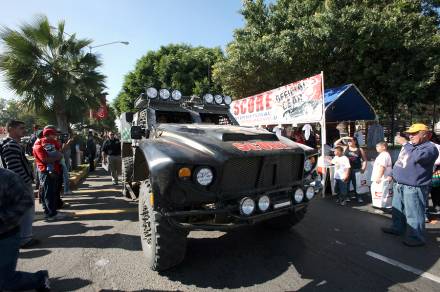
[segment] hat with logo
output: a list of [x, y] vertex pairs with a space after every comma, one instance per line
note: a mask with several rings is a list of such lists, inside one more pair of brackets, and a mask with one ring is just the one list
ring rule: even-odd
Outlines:
[[429, 128], [425, 124], [417, 123], [412, 125], [404, 132], [406, 133], [413, 134], [411, 133], [416, 133], [420, 131], [429, 131]]

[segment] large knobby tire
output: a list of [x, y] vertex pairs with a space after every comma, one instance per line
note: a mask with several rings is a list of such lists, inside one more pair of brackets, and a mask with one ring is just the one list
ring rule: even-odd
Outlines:
[[124, 196], [128, 198], [132, 198], [131, 197], [127, 188], [126, 189], [126, 184], [131, 184], [133, 179], [134, 162], [134, 158], [131, 156], [127, 157], [123, 157], [122, 160], [122, 175], [123, 189], [122, 191]]
[[158, 271], [163, 271], [171, 268], [182, 262], [185, 256], [187, 239], [187, 232], [176, 227], [170, 224], [168, 220], [150, 204], [151, 185], [149, 179], [141, 183], [139, 198], [139, 223], [140, 227], [142, 248], [148, 262], [149, 267], [153, 270]]
[[266, 221], [262, 224], [265, 228], [277, 230], [289, 230], [303, 219], [307, 210], [307, 207], [304, 208], [296, 212], [291, 212], [288, 214], [273, 218]]

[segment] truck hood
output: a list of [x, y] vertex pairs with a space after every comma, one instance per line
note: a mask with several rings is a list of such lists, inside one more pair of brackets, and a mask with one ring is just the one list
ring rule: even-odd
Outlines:
[[274, 134], [264, 129], [260, 129], [249, 127], [213, 125], [195, 124], [181, 125], [183, 124], [162, 124], [157, 127], [156, 132], [156, 141], [161, 144], [161, 151], [166, 152], [170, 156], [177, 160], [184, 160], [189, 159], [199, 161], [204, 158], [210, 160], [215, 160], [220, 163], [230, 158], [237, 157], [246, 157], [276, 155], [292, 153], [303, 153], [307, 155], [315, 150], [304, 145], [296, 143], [286, 138], [279, 138]]

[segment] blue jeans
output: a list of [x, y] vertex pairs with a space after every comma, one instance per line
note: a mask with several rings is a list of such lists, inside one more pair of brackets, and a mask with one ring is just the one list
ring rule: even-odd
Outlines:
[[67, 165], [65, 160], [63, 159], [60, 161], [61, 167], [62, 165], [63, 179], [64, 193], [66, 193], [70, 192], [69, 177], [69, 173]]
[[392, 216], [392, 222], [393, 220], [392, 228], [397, 232], [403, 234], [407, 231], [407, 237], [411, 238], [417, 241], [425, 242], [425, 211], [427, 198], [429, 191], [429, 186], [424, 186], [416, 187], [395, 183], [393, 187]]
[[57, 214], [56, 208], [57, 210], [57, 200], [58, 182], [58, 178], [56, 175], [52, 176], [46, 172], [40, 172], [40, 178], [42, 187], [41, 196], [41, 201], [46, 218], [47, 217], [51, 217]]
[[350, 169], [350, 175], [348, 185], [348, 190], [350, 190], [350, 183], [352, 183], [354, 190], [355, 193], [357, 198], [362, 198], [362, 195], [357, 193], [356, 188], [356, 173], [360, 172], [362, 170], [358, 169]]
[[347, 197], [348, 191], [348, 183], [340, 179], [335, 179], [335, 190], [338, 195], [340, 202], [344, 202]]
[[44, 283], [44, 275], [41, 271], [36, 273], [20, 272], [16, 271], [16, 267], [19, 254], [20, 240], [20, 233], [18, 229], [8, 236], [0, 239], [0, 291], [7, 290], [15, 291], [30, 290], [36, 289], [42, 287]]
[[[31, 240], [33, 236], [32, 227], [35, 215], [35, 206], [34, 204], [25, 212], [20, 221], [21, 237], [21, 244], [24, 244]], [[31, 196], [32, 198], [32, 202], [34, 202], [34, 193], [33, 189], [32, 184], [28, 184], [27, 186], [26, 184], [26, 189], [27, 195]]]

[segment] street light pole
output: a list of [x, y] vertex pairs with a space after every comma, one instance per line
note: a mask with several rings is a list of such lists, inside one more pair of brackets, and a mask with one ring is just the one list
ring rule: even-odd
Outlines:
[[92, 50], [93, 49], [99, 47], [106, 46], [108, 45], [120, 43], [121, 44], [127, 45], [130, 43], [126, 41], [115, 41], [113, 42], [107, 43], [94, 46], [88, 46], [91, 54]]

